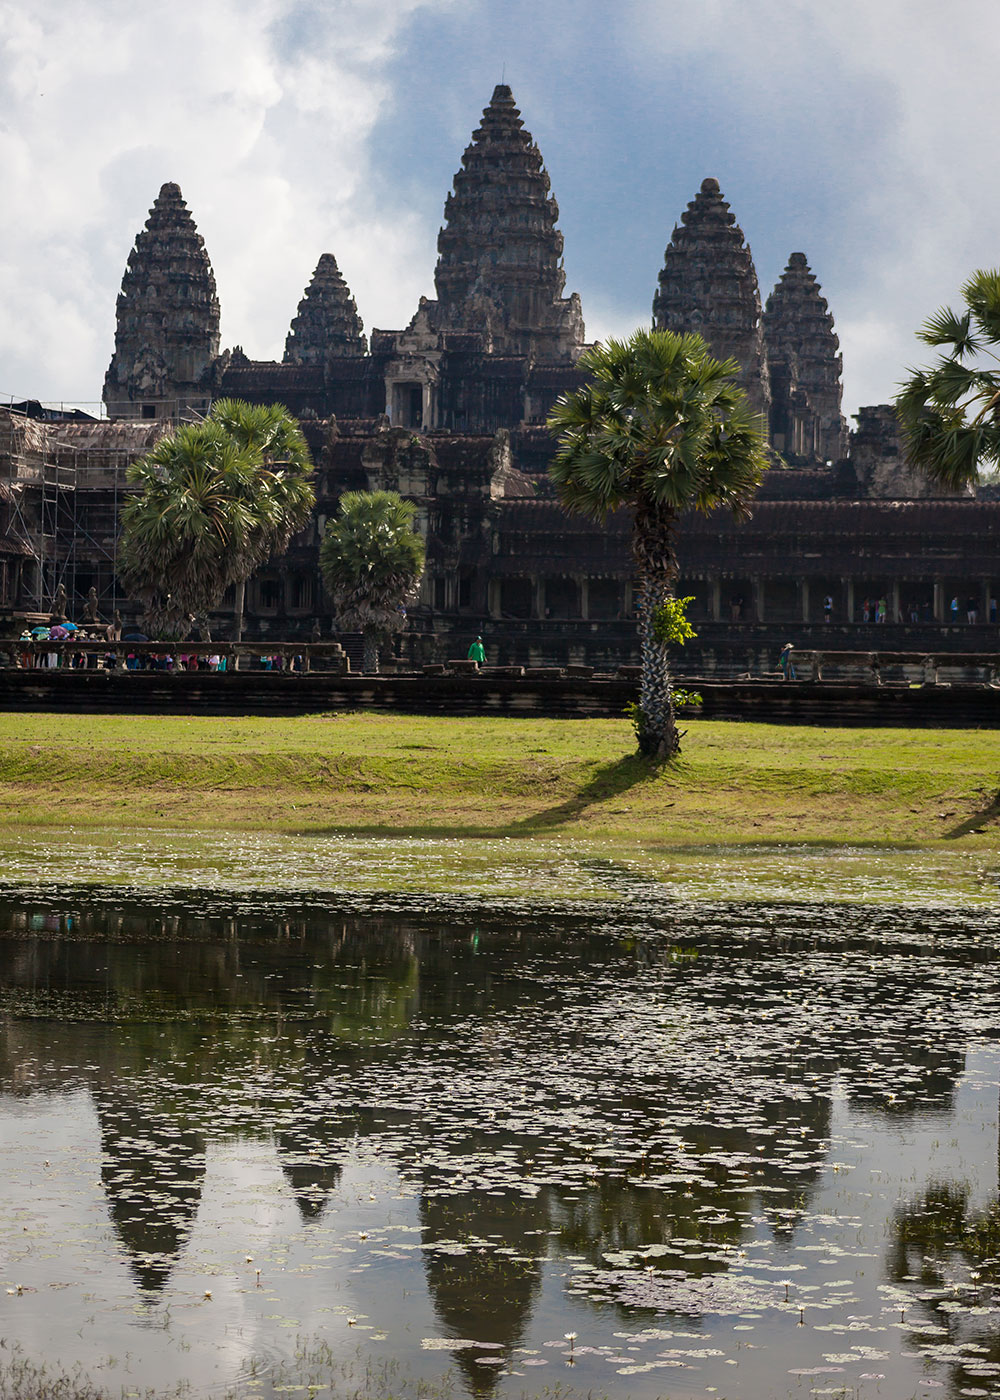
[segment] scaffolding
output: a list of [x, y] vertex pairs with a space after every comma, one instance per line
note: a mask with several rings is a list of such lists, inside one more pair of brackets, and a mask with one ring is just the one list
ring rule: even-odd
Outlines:
[[60, 585], [69, 593], [73, 585], [75, 554], [75, 520], [76, 478], [75, 465], [52, 459], [47, 425], [8, 409], [0, 429], [0, 479], [6, 511], [6, 538], [20, 564], [16, 581], [9, 586], [10, 604], [26, 606], [36, 613], [48, 611]]
[[5, 534], [17, 577], [9, 581], [4, 611], [50, 615], [62, 587], [71, 615], [80, 608], [90, 586], [96, 586], [101, 613], [110, 618], [120, 602], [117, 579], [119, 516], [129, 463], [147, 450], [164, 425], [116, 425], [104, 420], [43, 421], [8, 408], [0, 414], [0, 508], [6, 516], [0, 542]]

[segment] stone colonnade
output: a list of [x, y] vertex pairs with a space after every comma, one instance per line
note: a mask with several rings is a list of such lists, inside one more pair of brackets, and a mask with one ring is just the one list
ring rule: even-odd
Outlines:
[[[695, 597], [690, 616], [701, 621], [766, 623], [831, 621], [841, 623], [876, 622], [880, 602], [884, 604], [886, 623], [969, 623], [973, 612], [977, 623], [997, 622], [1000, 581], [984, 577], [975, 580], [948, 577], [913, 579], [842, 576], [823, 578], [750, 574], [741, 578], [682, 576], [677, 583], [678, 595]], [[488, 615], [492, 618], [603, 620], [634, 615], [634, 584], [630, 579], [575, 573], [527, 573], [493, 578], [488, 583]]]
[[528, 573], [522, 575], [494, 577], [488, 581], [488, 613], [491, 619], [510, 617], [526, 619], [544, 619], [548, 618], [608, 621], [632, 615], [634, 610], [634, 586], [632, 580], [612, 576], [575, 573], [546, 574]]
[[885, 603], [885, 622], [906, 623], [997, 622], [1000, 581], [985, 577], [890, 578], [843, 576], [819, 578], [749, 574], [742, 578], [701, 578], [689, 575], [678, 580], [677, 593], [696, 597], [691, 616], [718, 622], [814, 622], [826, 619], [842, 623], [875, 622], [879, 603]]

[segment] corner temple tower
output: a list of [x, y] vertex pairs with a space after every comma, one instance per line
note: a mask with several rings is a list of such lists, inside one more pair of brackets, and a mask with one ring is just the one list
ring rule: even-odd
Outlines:
[[208, 381], [219, 350], [220, 309], [214, 275], [207, 251], [177, 184], [164, 183], [129, 256], [117, 304], [115, 349], [105, 380], [103, 397], [111, 416], [171, 417], [186, 408], [207, 410], [213, 394]]
[[704, 179], [699, 192], [681, 216], [668, 245], [653, 304], [655, 328], [702, 335], [716, 358], [734, 357], [742, 368], [737, 380], [745, 390], [752, 408], [768, 418], [770, 407], [770, 386], [764, 346], [759, 288], [751, 251], [715, 178]]
[[364, 356], [367, 352], [367, 344], [357, 306], [332, 254], [324, 253], [320, 258], [312, 278], [299, 304], [286, 340], [283, 363], [324, 367], [328, 358]]
[[847, 455], [848, 433], [842, 413], [842, 359], [833, 319], [803, 252], [794, 252], [766, 304], [763, 321], [772, 393], [770, 430], [773, 447], [790, 461], [837, 461]]

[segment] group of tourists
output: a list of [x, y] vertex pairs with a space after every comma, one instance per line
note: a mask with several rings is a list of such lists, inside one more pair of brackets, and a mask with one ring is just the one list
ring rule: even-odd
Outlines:
[[[979, 600], [970, 595], [966, 601], [965, 611], [968, 624], [975, 625], [979, 622], [980, 607]], [[958, 596], [954, 595], [950, 602], [950, 610], [952, 624], [958, 624], [960, 619], [960, 605]], [[989, 600], [989, 620], [991, 625], [995, 625], [997, 621], [997, 600], [991, 596]]]
[[[207, 653], [165, 649], [147, 650], [124, 643], [106, 650], [96, 647], [78, 650], [61, 642], [58, 648], [46, 649], [47, 638], [39, 638], [24, 632], [17, 653], [17, 665], [23, 670], [92, 670], [140, 672], [182, 672], [223, 673], [231, 669], [231, 657], [220, 652]], [[304, 654], [265, 653], [254, 656], [243, 656], [243, 666], [260, 671], [302, 673], [307, 669]]]
[[888, 613], [888, 604], [885, 596], [874, 600], [866, 597], [862, 600], [861, 611], [861, 621], [866, 624], [870, 623], [883, 624], [887, 621]]

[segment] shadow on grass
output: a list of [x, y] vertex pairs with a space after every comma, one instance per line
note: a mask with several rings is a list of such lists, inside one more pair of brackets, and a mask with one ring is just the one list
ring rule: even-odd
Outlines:
[[492, 824], [449, 824], [445, 822], [435, 824], [407, 825], [403, 831], [397, 824], [385, 823], [362, 825], [344, 823], [291, 829], [294, 835], [351, 835], [377, 837], [385, 836], [442, 839], [493, 839], [507, 837], [522, 837], [555, 829], [580, 817], [595, 804], [624, 795], [637, 786], [655, 779], [663, 771], [661, 765], [636, 753], [600, 766], [590, 779], [568, 798], [551, 807], [511, 822]]
[[656, 779], [663, 771], [663, 766], [639, 754], [633, 754], [601, 766], [577, 792], [562, 802], [512, 824], [509, 829], [510, 835], [524, 835], [561, 826], [582, 816], [593, 805], [611, 798], [621, 797], [637, 786]]
[[983, 828], [986, 824], [1000, 819], [1000, 789], [989, 797], [985, 805], [974, 814], [943, 834], [945, 840], [955, 840], [978, 831]]

